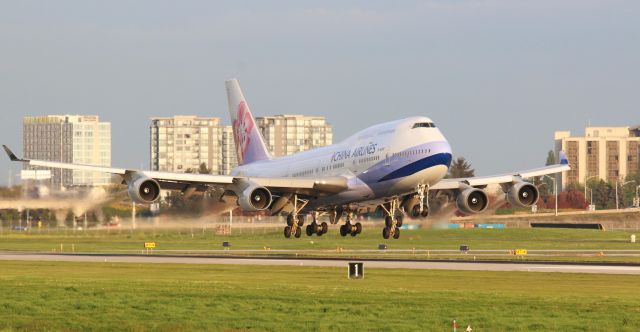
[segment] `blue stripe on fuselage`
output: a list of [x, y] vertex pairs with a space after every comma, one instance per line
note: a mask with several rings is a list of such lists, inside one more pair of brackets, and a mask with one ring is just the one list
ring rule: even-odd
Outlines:
[[378, 182], [382, 182], [385, 181], [404, 177], [409, 176], [415, 173], [428, 168], [439, 165], [443, 165], [448, 168], [451, 164], [452, 156], [450, 153], [438, 153], [421, 159], [406, 165], [396, 170], [391, 172], [380, 179]]

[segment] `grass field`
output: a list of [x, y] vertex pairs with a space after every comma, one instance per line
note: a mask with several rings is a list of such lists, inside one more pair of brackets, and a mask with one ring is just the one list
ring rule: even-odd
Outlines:
[[71, 330], [188, 331], [192, 330], [319, 331], [327, 330], [426, 331], [450, 331], [451, 320], [456, 319], [459, 327], [469, 324], [477, 331], [637, 331], [640, 327], [640, 290], [637, 276], [580, 274], [367, 269], [365, 280], [346, 280], [346, 268], [143, 264], [75, 263], [0, 261], [0, 330]]
[[[640, 243], [629, 243], [631, 232], [564, 229], [452, 229], [443, 230], [421, 229], [402, 232], [402, 237], [398, 240], [382, 240], [378, 227], [370, 227], [356, 237], [342, 237], [333, 229], [322, 237], [318, 236], [287, 239], [283, 237], [280, 230], [266, 229], [248, 229], [238, 230], [229, 236], [216, 235], [212, 229], [163, 229], [127, 230], [62, 232], [0, 233], [0, 251], [60, 251], [61, 245], [64, 252], [97, 252], [140, 252], [144, 242], [155, 241], [157, 246], [155, 253], [162, 254], [164, 250], [201, 250], [222, 249], [222, 241], [230, 241], [232, 250], [262, 250], [266, 248], [292, 250], [309, 255], [309, 251], [318, 250], [317, 254], [347, 257], [354, 254], [348, 250], [377, 249], [379, 243], [386, 243], [389, 249], [415, 249], [422, 250], [445, 249], [456, 250], [461, 244], [469, 245], [472, 250], [489, 249], [511, 249], [522, 248], [530, 250], [542, 249], [551, 250], [583, 250], [587, 249], [600, 250], [640, 250]], [[570, 257], [556, 257], [556, 259], [609, 261], [613, 260], [635, 262], [640, 261], [639, 257], [603, 257], [593, 254], [592, 256]], [[424, 252], [413, 258], [426, 258]], [[453, 257], [472, 259], [470, 257], [458, 255]], [[342, 248], [341, 252], [336, 252], [336, 248]]]

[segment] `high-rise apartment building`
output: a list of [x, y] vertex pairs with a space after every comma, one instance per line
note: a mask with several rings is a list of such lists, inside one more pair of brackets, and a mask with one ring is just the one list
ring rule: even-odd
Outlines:
[[[111, 126], [109, 122], [100, 122], [98, 116], [78, 115], [51, 115], [47, 116], [23, 117], [23, 153], [26, 159], [34, 159], [111, 167]], [[105, 185], [111, 183], [111, 175], [97, 172], [71, 170], [51, 169], [51, 184], [55, 188], [74, 186], [86, 186]], [[34, 167], [25, 166], [26, 170]]]
[[572, 170], [562, 173], [562, 188], [571, 183], [584, 183], [593, 178], [608, 181], [617, 181], [639, 170], [639, 159], [640, 127], [586, 127], [584, 137], [572, 137], [569, 131], [558, 131], [554, 134], [556, 155], [560, 150], [564, 150]]
[[203, 163], [210, 169], [213, 174], [219, 174], [220, 170], [217, 159], [221, 152], [219, 141], [220, 133], [220, 118], [204, 118], [193, 116], [184, 116], [180, 115], [169, 118], [153, 118], [150, 129], [151, 139], [151, 170], [178, 172], [185, 172], [189, 170], [196, 172]]
[[221, 154], [218, 159], [219, 159], [220, 174], [230, 174], [231, 170], [238, 164], [236, 151], [235, 147], [233, 130], [231, 126], [222, 126], [221, 129], [220, 142], [221, 150]]
[[276, 116], [260, 117], [256, 117], [256, 124], [259, 128], [265, 140], [267, 147], [274, 156], [283, 156], [307, 150], [332, 144], [332, 129], [331, 125], [327, 123], [324, 117], [320, 117], [299, 115], [274, 115]]

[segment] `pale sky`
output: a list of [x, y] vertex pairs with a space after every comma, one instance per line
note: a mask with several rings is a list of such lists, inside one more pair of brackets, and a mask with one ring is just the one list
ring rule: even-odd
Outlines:
[[[0, 1], [0, 141], [21, 154], [22, 116], [58, 114], [94, 114], [112, 123], [113, 166], [136, 168], [149, 165], [149, 126], [151, 117], [184, 114], [221, 117], [228, 124], [224, 79], [238, 77], [255, 116], [288, 113], [326, 116], [334, 128], [335, 142], [367, 126], [398, 118], [419, 115], [431, 117], [451, 143], [455, 155], [467, 157], [479, 176], [542, 166], [556, 130], [568, 130], [582, 135], [584, 126], [635, 125], [640, 123], [640, 1], [543, 0], [531, 1], [498, 0], [364, 1], [29, 1]], [[0, 184], [6, 184], [10, 168], [16, 174], [20, 168], [0, 156]]]

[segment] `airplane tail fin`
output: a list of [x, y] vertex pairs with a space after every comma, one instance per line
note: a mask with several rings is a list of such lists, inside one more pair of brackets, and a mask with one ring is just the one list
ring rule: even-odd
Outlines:
[[232, 79], [225, 82], [227, 94], [229, 111], [231, 119], [237, 156], [239, 165], [248, 164], [257, 161], [270, 159], [271, 157], [269, 152], [260, 133], [238, 83], [237, 79]]

